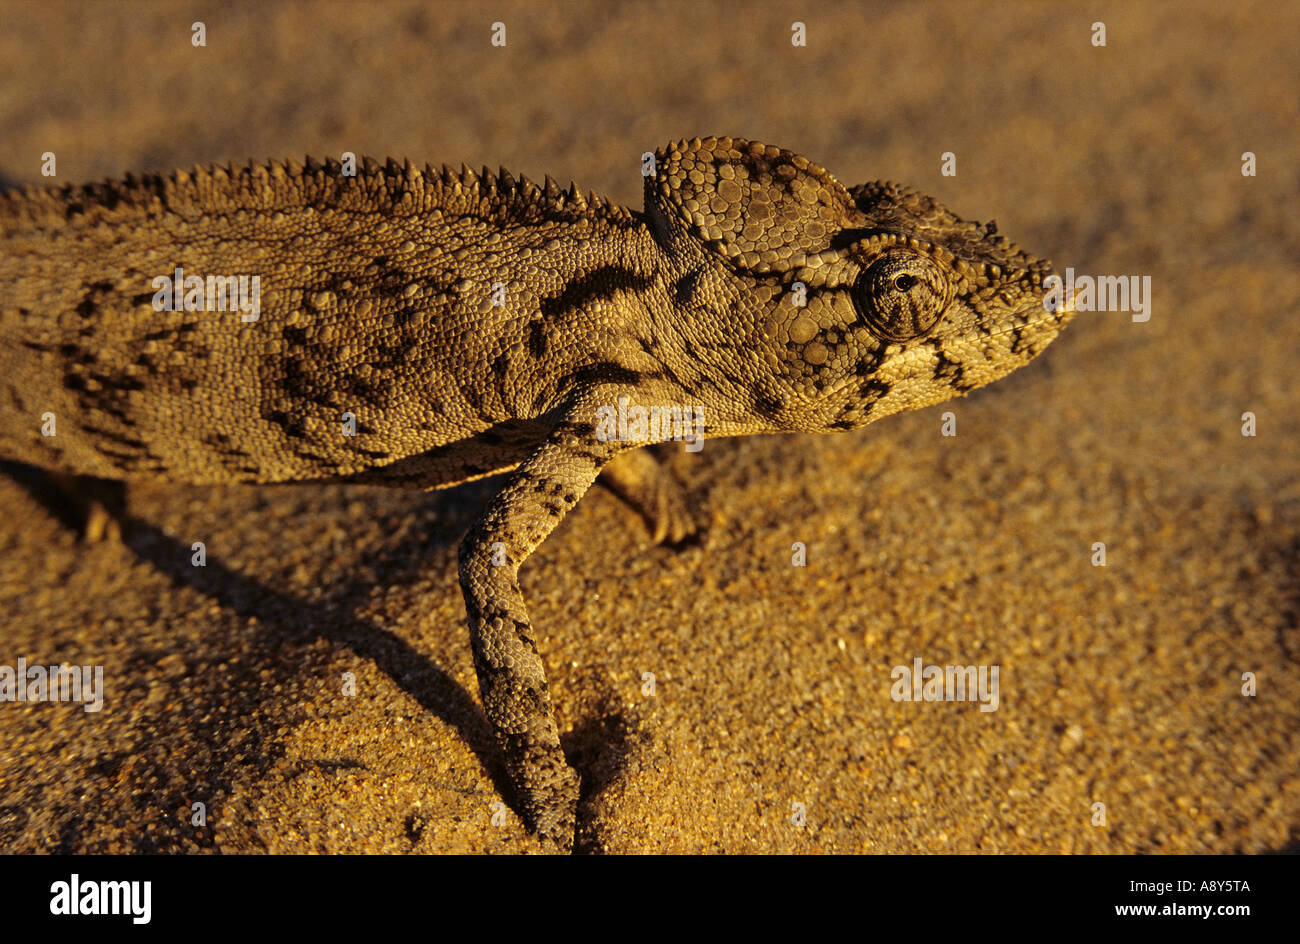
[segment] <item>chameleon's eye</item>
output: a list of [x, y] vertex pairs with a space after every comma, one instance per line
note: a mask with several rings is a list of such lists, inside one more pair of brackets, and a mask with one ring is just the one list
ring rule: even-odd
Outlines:
[[892, 253], [877, 260], [858, 277], [853, 289], [853, 300], [858, 311], [872, 333], [883, 340], [897, 342], [910, 340], [928, 334], [941, 319], [951, 301], [951, 286], [943, 270], [931, 259], [911, 251]]

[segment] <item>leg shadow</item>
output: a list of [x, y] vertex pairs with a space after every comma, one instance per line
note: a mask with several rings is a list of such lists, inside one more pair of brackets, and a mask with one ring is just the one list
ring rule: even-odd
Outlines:
[[353, 615], [335, 600], [316, 602], [278, 591], [235, 571], [208, 555], [204, 568], [190, 566], [191, 549], [148, 522], [128, 515], [124, 520], [123, 543], [141, 559], [147, 561], [178, 587], [194, 589], [245, 619], [255, 617], [264, 631], [259, 641], [271, 646], [323, 639], [342, 646], [371, 662], [425, 709], [452, 727], [478, 758], [500, 792], [508, 789], [504, 768], [498, 762], [494, 736], [477, 702], [446, 672], [393, 632]]

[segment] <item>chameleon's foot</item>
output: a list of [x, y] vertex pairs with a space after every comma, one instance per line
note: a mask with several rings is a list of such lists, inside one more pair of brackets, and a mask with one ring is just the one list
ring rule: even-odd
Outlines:
[[574, 844], [576, 825], [576, 814], [580, 782], [577, 774], [561, 757], [557, 759], [548, 757], [543, 763], [530, 765], [525, 771], [509, 770], [522, 812], [530, 830], [535, 833], [548, 852], [570, 854]]
[[661, 465], [648, 450], [639, 449], [622, 454], [605, 466], [598, 480], [639, 512], [645, 520], [654, 544], [680, 544], [694, 536], [699, 528], [683, 486], [669, 470]]
[[85, 519], [81, 537], [84, 543], [120, 543], [122, 538], [120, 520], [103, 503], [92, 499], [85, 508]]
[[653, 544], [680, 545], [695, 536], [700, 529], [684, 490], [666, 469], [649, 502], [639, 509], [650, 528]]
[[123, 482], [57, 472], [46, 472], [45, 479], [52, 489], [59, 506], [57, 512], [62, 519], [75, 527], [84, 543], [120, 542], [122, 537], [121, 522], [126, 510], [126, 490]]

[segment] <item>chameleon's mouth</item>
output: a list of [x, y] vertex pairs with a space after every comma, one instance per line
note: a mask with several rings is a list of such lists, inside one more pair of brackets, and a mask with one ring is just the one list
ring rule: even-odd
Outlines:
[[1077, 301], [1082, 288], [1077, 286], [1069, 297], [1057, 302], [1054, 307], [1050, 308], [1043, 306], [1045, 313], [1043, 317], [1033, 319], [1028, 322], [1028, 327], [1033, 328], [1050, 325], [1056, 327], [1056, 335], [1065, 328], [1077, 313]]

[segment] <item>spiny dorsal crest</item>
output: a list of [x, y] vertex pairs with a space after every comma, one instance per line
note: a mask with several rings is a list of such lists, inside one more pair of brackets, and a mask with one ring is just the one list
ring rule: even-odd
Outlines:
[[34, 223], [83, 217], [86, 221], [168, 213], [272, 211], [308, 206], [321, 210], [369, 210], [398, 216], [443, 210], [479, 216], [526, 221], [581, 221], [598, 218], [628, 226], [636, 224], [634, 213], [595, 194], [585, 197], [573, 183], [565, 190], [548, 177], [543, 187], [521, 177], [517, 180], [507, 171], [476, 173], [468, 169], [418, 167], [411, 163], [360, 157], [355, 175], [343, 176], [341, 163], [333, 157], [322, 162], [308, 156], [304, 163], [289, 160], [241, 165], [204, 165], [167, 174], [129, 174], [120, 180], [0, 192], [0, 222]]

